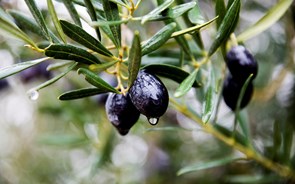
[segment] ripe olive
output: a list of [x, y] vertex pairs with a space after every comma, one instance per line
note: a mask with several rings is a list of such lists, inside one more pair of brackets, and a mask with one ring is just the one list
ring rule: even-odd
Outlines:
[[140, 113], [134, 106], [131, 101], [128, 95], [124, 96], [125, 95], [121, 94], [110, 93], [108, 97], [105, 105], [107, 116], [112, 125], [116, 127], [118, 131], [121, 135], [126, 135], [129, 131], [130, 129], [137, 121], [139, 119]]
[[258, 65], [255, 59], [251, 53], [243, 46], [239, 45], [241, 46], [235, 46], [230, 49], [226, 56], [227, 65], [229, 69], [230, 72], [235, 79], [235, 80], [239, 80], [240, 82], [244, 83], [248, 77], [253, 73], [252, 80], [256, 77], [258, 70]]
[[8, 79], [1, 79], [0, 82], [0, 90], [2, 90], [8, 87], [9, 85], [8, 81], [6, 80]]
[[160, 116], [161, 116], [166, 112], [168, 105], [169, 101], [169, 97], [168, 92], [166, 88], [159, 78], [149, 73], [144, 70], [141, 70], [138, 75], [132, 87], [130, 88], [129, 93], [130, 98], [135, 107], [144, 115], [148, 118], [150, 123], [154, 125], [155, 124], [156, 124]]
[[[224, 100], [228, 107], [230, 107], [233, 111], [236, 109], [237, 103], [243, 84], [238, 81], [237, 81], [230, 75], [229, 74], [224, 82], [222, 95], [223, 95]], [[240, 105], [240, 109], [244, 108], [250, 101], [252, 96], [253, 90], [253, 86], [252, 82], [250, 82], [247, 87], [243, 97]]]

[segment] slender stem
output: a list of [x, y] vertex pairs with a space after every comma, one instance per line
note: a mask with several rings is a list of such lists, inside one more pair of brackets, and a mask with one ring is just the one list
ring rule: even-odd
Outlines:
[[253, 148], [245, 146], [239, 143], [231, 136], [229, 137], [223, 134], [213, 127], [211, 123], [203, 123], [200, 117], [199, 117], [191, 111], [185, 106], [180, 104], [176, 101], [174, 99], [170, 98], [170, 102], [172, 103], [173, 107], [184, 115], [193, 120], [200, 125], [203, 129], [203, 130], [212, 135], [226, 144], [232, 147], [245, 154], [247, 158], [248, 159], [252, 159], [256, 161], [266, 168], [270, 169], [278, 174], [283, 177], [288, 177], [294, 179], [295, 179], [295, 171], [293, 171], [290, 167], [276, 163], [272, 161], [260, 154], [256, 152]]

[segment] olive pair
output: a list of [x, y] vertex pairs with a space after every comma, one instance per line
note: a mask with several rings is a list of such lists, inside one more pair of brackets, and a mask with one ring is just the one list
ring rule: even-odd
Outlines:
[[140, 115], [141, 114], [145, 115], [148, 119], [151, 124], [153, 125], [157, 124], [159, 117], [163, 115], [166, 111], [168, 106], [169, 101], [169, 97], [168, 92], [166, 88], [160, 79], [144, 70], [141, 70], [138, 75], [132, 86], [126, 95], [113, 93], [109, 94], [108, 98], [106, 102], [106, 111], [109, 121], [117, 128], [118, 132], [122, 135], [126, 135], [129, 131], [132, 126], [136, 123]]
[[253, 86], [252, 81], [256, 78], [258, 70], [258, 65], [255, 59], [251, 53], [243, 46], [234, 46], [229, 51], [226, 56], [226, 63], [229, 70], [229, 73], [226, 78], [223, 85], [223, 92], [222, 92], [224, 100], [228, 107], [229, 107], [234, 111], [237, 107], [239, 97], [242, 88], [246, 81], [250, 76], [252, 74], [251, 80], [248, 84], [241, 101], [239, 108], [244, 108], [250, 102], [253, 91]]

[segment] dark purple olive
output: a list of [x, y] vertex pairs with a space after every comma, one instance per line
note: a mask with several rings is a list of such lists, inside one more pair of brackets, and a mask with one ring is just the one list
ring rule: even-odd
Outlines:
[[35, 79], [42, 78], [46, 79], [50, 79], [52, 77], [52, 73], [51, 72], [46, 70], [46, 69], [49, 64], [49, 62], [42, 62], [36, 66], [29, 68], [21, 72], [20, 73], [20, 77], [22, 82], [27, 83]]
[[[237, 81], [230, 75], [229, 74], [224, 82], [222, 95], [227, 106], [231, 108], [234, 111], [236, 109], [237, 103], [241, 90], [243, 86], [244, 85]], [[252, 82], [250, 82], [247, 87], [243, 97], [240, 105], [240, 109], [244, 108], [250, 101], [252, 96], [253, 90], [253, 86]]]
[[244, 83], [251, 74], [253, 74], [252, 79], [252, 80], [256, 77], [258, 70], [258, 65], [255, 59], [251, 53], [243, 46], [236, 46], [231, 48], [231, 50], [227, 53], [226, 58], [228, 68], [234, 78], [242, 83]]
[[126, 135], [129, 131], [130, 129], [137, 121], [139, 119], [140, 113], [134, 106], [131, 101], [128, 95], [124, 96], [125, 95], [121, 94], [110, 93], [108, 97], [105, 105], [106, 111], [107, 116], [112, 125], [116, 127], [118, 131], [121, 135]]
[[8, 79], [1, 79], [0, 82], [0, 90], [3, 90], [9, 86], [9, 84], [7, 80]]
[[130, 88], [129, 93], [130, 98], [135, 107], [144, 115], [148, 118], [149, 122], [153, 125], [157, 124], [159, 117], [160, 117], [166, 112], [168, 105], [169, 101], [169, 97], [168, 92], [166, 88], [159, 78], [143, 70], [141, 71], [140, 71], [132, 87]]

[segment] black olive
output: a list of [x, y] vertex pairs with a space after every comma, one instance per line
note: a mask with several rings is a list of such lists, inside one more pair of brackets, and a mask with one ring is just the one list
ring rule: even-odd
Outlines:
[[248, 77], [253, 73], [252, 80], [256, 77], [258, 70], [258, 65], [252, 54], [243, 46], [235, 46], [231, 48], [231, 50], [227, 53], [226, 57], [227, 65], [232, 75], [235, 79], [235, 80], [239, 80], [242, 83], [244, 83]]
[[[225, 81], [224, 82], [222, 95], [223, 95], [224, 100], [228, 107], [230, 107], [233, 111], [236, 109], [237, 103], [241, 90], [243, 86], [240, 82], [235, 80], [231, 75], [228, 75]], [[252, 82], [250, 82], [247, 87], [243, 97], [240, 105], [240, 109], [244, 108], [250, 101], [252, 96], [253, 90], [253, 86]]]
[[0, 82], [0, 90], [2, 90], [8, 87], [9, 85], [8, 81], [6, 80], [8, 79], [1, 79]]
[[137, 121], [139, 119], [140, 113], [134, 106], [131, 101], [128, 95], [124, 96], [125, 95], [121, 94], [110, 93], [108, 97], [105, 105], [107, 116], [112, 125], [116, 127], [118, 131], [121, 135], [126, 135], [129, 131], [130, 129]]
[[166, 88], [159, 78], [151, 74], [146, 72], [145, 70], [141, 70], [138, 75], [132, 87], [130, 88], [129, 93], [130, 98], [135, 107], [144, 115], [148, 118], [149, 122], [153, 125], [157, 124], [159, 117], [163, 115], [166, 111], [168, 106], [169, 101], [169, 97], [168, 92]]

